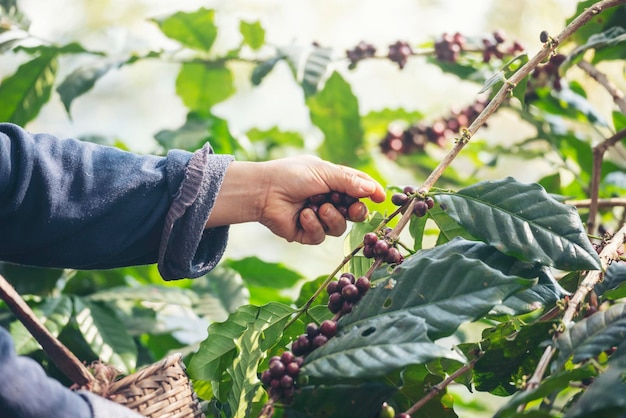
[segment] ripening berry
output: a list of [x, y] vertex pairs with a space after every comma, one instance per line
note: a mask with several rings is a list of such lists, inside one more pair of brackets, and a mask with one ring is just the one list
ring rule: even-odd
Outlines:
[[281, 356], [280, 359], [281, 362], [285, 365], [286, 365], [294, 361], [295, 360], [295, 356], [292, 352], [288, 351], [284, 351]]
[[326, 320], [321, 323], [320, 327], [320, 331], [322, 335], [326, 336], [327, 338], [331, 338], [336, 334], [337, 330], [337, 322], [332, 320]]
[[344, 299], [345, 300], [349, 302], [356, 302], [360, 297], [360, 293], [357, 287], [353, 284], [349, 284], [343, 288], [341, 294]]
[[429, 196], [425, 198], [425, 202], [427, 205], [428, 209], [432, 209], [434, 207], [434, 203], [435, 203], [433, 198]]
[[539, 38], [542, 43], [546, 43], [548, 41], [549, 37], [548, 32], [544, 30], [540, 32]]
[[342, 278], [344, 277], [349, 279], [350, 281], [350, 283], [354, 284], [355, 282], [355, 277], [352, 273], [348, 272], [346, 272], [341, 274], [340, 278]]
[[394, 193], [391, 198], [391, 201], [394, 205], [399, 206], [403, 206], [409, 199], [409, 198], [406, 194], [402, 193]]
[[415, 194], [416, 190], [417, 189], [413, 186], [405, 186], [403, 189], [403, 193], [407, 194], [408, 195]]
[[382, 240], [378, 240], [374, 246], [374, 254], [378, 256], [382, 256], [386, 254], [389, 248], [389, 244], [386, 241]]
[[283, 375], [281, 379], [280, 380], [280, 386], [285, 389], [291, 388], [292, 387], [294, 382], [292, 377], [288, 375]]
[[352, 282], [349, 277], [340, 277], [337, 283], [338, 283], [337, 288], [338, 288], [338, 292], [341, 292], [342, 289], [348, 285], [352, 284]]
[[266, 386], [270, 386], [272, 379], [272, 378], [271, 374], [269, 370], [265, 370], [261, 375], [261, 379], [262, 383]]
[[328, 307], [329, 311], [333, 313], [337, 313], [342, 310], [343, 302], [343, 298], [340, 293], [333, 293], [333, 294], [329, 296]]
[[364, 239], [363, 241], [365, 245], [374, 245], [378, 240], [379, 239], [377, 234], [373, 232], [369, 232], [364, 235]]
[[370, 281], [367, 277], [363, 276], [362, 276], [357, 279], [355, 285], [359, 291], [360, 294], [363, 295], [369, 290], [371, 285]]
[[293, 377], [297, 377], [299, 373], [300, 369], [300, 367], [297, 362], [293, 361], [295, 362], [288, 363], [285, 369], [286, 374]]
[[335, 281], [331, 281], [327, 286], [327, 293], [330, 295], [339, 291], [338, 287], [338, 283]]
[[394, 418], [395, 416], [395, 411], [393, 407], [391, 406], [386, 402], [384, 402], [379, 413], [378, 417], [381, 418]]
[[270, 363], [269, 368], [270, 373], [273, 378], [279, 378], [283, 375], [285, 371], [285, 367], [283, 363], [279, 361], [275, 361]]
[[328, 340], [328, 338], [324, 335], [322, 335], [320, 334], [313, 339], [312, 343], [312, 347], [314, 348], [318, 348], [325, 344]]
[[398, 264], [402, 262], [403, 258], [401, 254], [397, 248], [393, 247], [390, 247], [385, 257], [385, 261], [390, 264]]
[[343, 314], [347, 314], [351, 312], [352, 312], [353, 307], [353, 303], [346, 301], [344, 301], [342, 307], [341, 306], [341, 311]]
[[418, 217], [422, 217], [425, 216], [428, 210], [428, 206], [426, 202], [424, 201], [418, 200], [420, 201], [416, 201], [413, 210], [414, 215]]
[[309, 323], [306, 327], [306, 334], [309, 338], [311, 340], [316, 337], [319, 333], [319, 328], [317, 324], [315, 323]]

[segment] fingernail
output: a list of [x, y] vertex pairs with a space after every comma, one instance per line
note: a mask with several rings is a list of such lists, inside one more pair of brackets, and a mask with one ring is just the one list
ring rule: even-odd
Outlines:
[[376, 187], [374, 183], [369, 181], [362, 181], [361, 184], [361, 191], [364, 191], [362, 192], [370, 194], [373, 193], [375, 191]]

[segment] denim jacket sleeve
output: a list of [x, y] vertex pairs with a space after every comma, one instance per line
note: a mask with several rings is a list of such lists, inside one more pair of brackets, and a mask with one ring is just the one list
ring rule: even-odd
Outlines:
[[167, 280], [200, 276], [216, 266], [226, 246], [228, 227], [204, 229], [227, 168], [232, 160], [231, 156], [214, 154], [208, 145], [194, 153], [177, 150], [170, 151], [167, 156], [139, 155], [114, 148], [70, 139], [61, 139], [45, 134], [31, 134], [15, 125], [0, 123], [0, 232], [0, 260], [44, 267], [87, 269], [102, 269], [158, 262], [160, 274]]

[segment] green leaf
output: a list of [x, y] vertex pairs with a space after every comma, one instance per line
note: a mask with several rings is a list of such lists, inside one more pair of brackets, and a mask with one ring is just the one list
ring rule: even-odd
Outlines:
[[[490, 90], [492, 91], [491, 96], [495, 95], [496, 92], [500, 90], [504, 83], [524, 65], [529, 61], [528, 55], [524, 53], [515, 57], [507, 63], [497, 72], [486, 81], [479, 93], [483, 93]], [[526, 76], [522, 81], [517, 84], [513, 89], [513, 96], [517, 98], [523, 106], [525, 102], [526, 87], [528, 79]]]
[[[442, 378], [433, 374], [429, 370], [432, 363], [428, 365], [416, 365], [410, 366], [400, 372], [401, 380], [400, 390], [393, 396], [393, 400], [388, 403], [395, 404], [397, 412], [407, 410], [425, 396], [429, 394], [431, 388], [441, 382]], [[420, 417], [455, 418], [458, 416], [453, 409], [444, 406], [442, 402], [444, 396], [448, 396], [445, 388], [420, 409]]]
[[176, 149], [182, 149], [190, 151], [194, 151], [202, 147], [209, 142], [215, 153], [222, 154], [233, 154], [240, 148], [239, 144], [230, 132], [227, 121], [211, 114], [207, 114], [201, 115], [191, 111], [187, 116], [186, 122], [180, 127], [175, 130], [162, 130], [155, 135], [155, 138], [163, 148], [167, 150]]
[[[491, 314], [500, 315], [518, 315], [549, 306], [555, 303], [570, 293], [565, 290], [554, 277], [548, 267], [543, 267], [538, 274], [539, 279], [537, 284], [531, 288], [517, 293], [506, 299], [503, 304], [495, 307]], [[522, 277], [529, 278], [519, 273]]]
[[21, 65], [14, 74], [4, 79], [0, 85], [0, 97], [2, 97], [2, 106], [0, 106], [0, 120], [23, 126], [36, 117], [45, 103], [49, 100], [56, 74], [57, 66], [57, 59], [56, 54], [44, 54]]
[[599, 311], [575, 324], [560, 335], [556, 342], [559, 352], [558, 362], [561, 367], [571, 356], [574, 363], [578, 363], [593, 357], [604, 351], [620, 344], [626, 337], [626, 304], [618, 304], [612, 306], [605, 311]]
[[244, 43], [254, 50], [258, 50], [264, 45], [265, 41], [265, 31], [259, 20], [251, 23], [243, 21], [241, 21], [239, 26], [240, 32], [243, 37]]
[[594, 286], [594, 292], [600, 296], [604, 296], [606, 292], [612, 290], [616, 289], [622, 285], [626, 280], [626, 263], [620, 262], [615, 262], [610, 264], [606, 271], [604, 278], [602, 281]]
[[201, 115], [208, 115], [212, 106], [230, 97], [235, 91], [232, 72], [222, 64], [217, 64], [198, 62], [187, 62], [182, 65], [176, 81], [176, 91], [183, 102], [189, 109], [197, 112]]
[[47, 45], [40, 45], [32, 47], [22, 46], [17, 47], [15, 51], [25, 52], [32, 55], [37, 55], [41, 56], [46, 55], [53, 55], [57, 56], [61, 54], [75, 54], [88, 53], [96, 55], [104, 56], [104, 53], [97, 51], [91, 51], [84, 48], [80, 43], [74, 42], [64, 45], [57, 45], [53, 44]]
[[574, 270], [601, 269], [599, 258], [588, 239], [579, 216], [574, 207], [560, 203], [546, 193], [542, 187], [536, 184], [523, 184], [510, 177], [503, 180], [482, 182], [461, 190], [457, 193], [437, 192], [437, 199], [442, 209], [474, 236], [488, 242], [502, 252], [533, 263], [539, 263], [568, 271]]
[[398, 388], [378, 382], [357, 383], [324, 384], [313, 386], [304, 386], [296, 392], [293, 403], [285, 409], [285, 418], [316, 418], [320, 417], [331, 418], [362, 417], [372, 417], [385, 400], [389, 398]]
[[432, 219], [439, 229], [440, 233], [437, 241], [437, 245], [441, 245], [450, 241], [457, 237], [461, 237], [468, 240], [475, 240], [475, 238], [463, 227], [457, 223], [454, 219], [441, 209], [440, 205], [437, 205], [429, 210], [427, 214], [424, 218]]
[[166, 36], [179, 42], [186, 47], [193, 49], [204, 51], [209, 51], [213, 45], [218, 33], [218, 29], [214, 22], [215, 11], [204, 8], [201, 8], [193, 12], [184, 12], [180, 11], [163, 19], [154, 19], [155, 22]]
[[[48, 330], [54, 336], [58, 337], [62, 330], [66, 327], [70, 320], [72, 313], [72, 300], [68, 297], [64, 295], [58, 297], [46, 298], [43, 303], [32, 306], [32, 309], [38, 319], [40, 324]], [[16, 351], [18, 355], [26, 355], [39, 348], [39, 344], [34, 339], [34, 338], [21, 322], [17, 321], [10, 325]]]
[[517, 407], [538, 399], [547, 398], [552, 394], [568, 388], [571, 382], [575, 382], [592, 378], [596, 376], [597, 372], [593, 366], [589, 365], [583, 367], [571, 370], [564, 370], [549, 376], [542, 380], [539, 386], [533, 389], [529, 389], [515, 393], [505, 405], [497, 411], [493, 418], [508, 418], [517, 416]]
[[198, 299], [194, 302], [193, 309], [195, 313], [211, 322], [222, 322], [227, 320], [229, 314], [233, 313], [237, 308], [249, 302], [250, 293], [246, 287], [240, 275], [237, 272], [220, 265], [208, 274], [193, 280], [192, 289], [198, 295]]
[[83, 337], [93, 352], [100, 360], [113, 366], [125, 373], [132, 373], [136, 367], [137, 355], [137, 349], [134, 341], [125, 328], [120, 326], [120, 322], [114, 310], [79, 297], [73, 297], [76, 323]]
[[[580, 45], [585, 44], [589, 38], [595, 34], [603, 32], [608, 29], [615, 26], [626, 28], [626, 7], [619, 5], [617, 7], [613, 7], [602, 10], [602, 12], [597, 14], [589, 20], [586, 24], [582, 26], [569, 37], [567, 41]], [[597, 2], [597, 0], [584, 0], [577, 3], [576, 12], [565, 21], [568, 25], [578, 16], [588, 8], [593, 7]]]
[[236, 260], [231, 259], [225, 260], [225, 264], [239, 273], [242, 277], [245, 283], [249, 285], [266, 287], [278, 289], [284, 289], [293, 287], [302, 277], [302, 275], [289, 268], [283, 263], [273, 263], [264, 261], [254, 256]]
[[321, 157], [327, 160], [349, 166], [358, 165], [359, 159], [358, 154], [363, 147], [363, 131], [360, 124], [358, 101], [352, 92], [350, 85], [336, 72], [328, 80], [323, 90], [307, 99], [307, 105], [310, 111], [311, 120], [323, 133], [325, 139], [319, 150]]
[[268, 59], [257, 64], [253, 70], [251, 76], [251, 83], [255, 86], [260, 85], [262, 81], [273, 69], [277, 63], [285, 58], [284, 56], [280, 55]]
[[612, 114], [613, 123], [615, 131], [618, 132], [626, 128], [626, 115], [621, 112], [617, 111], [613, 111]]
[[70, 107], [73, 100], [92, 89], [96, 82], [100, 78], [113, 68], [119, 66], [121, 62], [114, 62], [110, 60], [103, 60], [90, 63], [76, 69], [66, 77], [56, 89], [60, 96], [61, 100], [65, 107], [67, 113], [70, 114]]
[[610, 367], [608, 371], [600, 375], [574, 403], [565, 413], [564, 418], [582, 418], [591, 417], [614, 418], [622, 417], [626, 411], [626, 397], [623, 396], [626, 391], [626, 369], [618, 367]]
[[228, 317], [227, 321], [220, 323], [214, 323], [209, 326], [207, 339], [202, 342], [198, 351], [191, 359], [188, 370], [189, 375], [195, 379], [210, 381], [220, 381], [227, 368], [232, 364], [236, 354], [236, 342], [246, 330], [251, 323], [265, 324], [266, 327], [279, 322], [290, 316], [295, 311], [291, 307], [277, 303], [270, 303], [262, 307], [247, 305], [240, 307]]
[[[623, 27], [614, 26], [600, 33], [595, 33], [588, 38], [585, 44], [579, 46], [569, 53], [566, 59], [559, 67], [559, 72], [563, 74], [573, 65], [580, 61], [583, 57], [584, 53], [590, 49], [598, 50], [607, 47], [615, 46], [626, 41], [626, 31]], [[626, 57], [623, 51], [623, 46], [621, 46], [622, 52], [622, 59]]]
[[244, 418], [249, 416], [249, 412], [256, 394], [261, 385], [257, 375], [257, 368], [265, 352], [260, 347], [260, 342], [262, 338], [262, 330], [251, 324], [235, 343], [239, 350], [239, 354], [233, 361], [232, 367], [228, 371], [232, 379], [232, 389], [228, 397], [228, 403], [232, 412], [233, 418]]
[[410, 220], [409, 227], [409, 232], [414, 241], [414, 245], [413, 249], [416, 251], [422, 249], [423, 244], [423, 240], [425, 232], [426, 224], [429, 217], [427, 216], [420, 217], [412, 216]]
[[416, 111], [409, 111], [403, 108], [393, 109], [386, 108], [378, 111], [371, 111], [362, 118], [362, 126], [367, 135], [370, 135], [379, 139], [380, 138], [384, 137], [387, 132], [388, 128], [391, 123], [400, 121], [409, 124], [415, 124], [423, 118], [423, 113]]
[[384, 283], [371, 289], [355, 307], [351, 313], [341, 318], [339, 327], [347, 328], [359, 325], [362, 321], [366, 323], [378, 317], [384, 318], [397, 311], [425, 318], [428, 326], [428, 336], [434, 339], [449, 335], [455, 331], [460, 324], [480, 318], [510, 295], [533, 284], [533, 280], [527, 280], [508, 275], [478, 259], [470, 258], [458, 251], [465, 241], [458, 239], [450, 243], [427, 250], [423, 250], [406, 258], [404, 262], [396, 267]]
[[508, 322], [484, 331], [483, 336], [484, 340], [480, 345], [485, 348], [485, 353], [476, 364], [474, 368], [474, 384], [477, 390], [486, 391], [499, 396], [508, 396], [517, 391], [515, 384], [521, 382], [525, 376], [532, 374], [544, 350], [541, 344], [548, 339], [553, 324], [549, 322], [541, 322], [531, 325], [526, 325], [520, 329], [512, 323]]
[[307, 356], [301, 373], [307, 376], [324, 379], [355, 378], [370, 378], [384, 375], [394, 370], [413, 364], [423, 364], [441, 357], [455, 359], [463, 363], [464, 358], [455, 351], [436, 345], [428, 338], [426, 320], [409, 311], [400, 311], [376, 317], [369, 320], [343, 327], [339, 330], [336, 336]]

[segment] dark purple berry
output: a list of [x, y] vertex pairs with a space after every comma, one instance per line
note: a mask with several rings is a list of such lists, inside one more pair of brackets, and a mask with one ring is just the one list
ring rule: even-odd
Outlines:
[[301, 367], [304, 363], [304, 358], [302, 357], [296, 357], [295, 362], [297, 365]]
[[353, 303], [346, 301], [345, 300], [342, 306], [341, 311], [343, 314], [347, 314], [351, 312], [352, 312], [353, 307]]
[[360, 294], [358, 289], [355, 284], [351, 284], [346, 286], [342, 289], [342, 296], [346, 301], [351, 302], [355, 302], [360, 298]]
[[289, 363], [286, 367], [286, 374], [296, 378], [299, 373], [300, 367], [296, 361]]
[[378, 240], [379, 239], [377, 234], [373, 232], [369, 232], [364, 235], [364, 237], [363, 241], [365, 245], [374, 245]]
[[276, 379], [272, 379], [270, 385], [271, 388], [276, 390], [280, 388], [280, 379], [274, 378]]
[[540, 32], [539, 38], [542, 43], [546, 43], [548, 41], [549, 37], [548, 32], [544, 30]]
[[310, 340], [311, 340], [316, 337], [319, 333], [319, 328], [317, 324], [315, 323], [309, 323], [306, 327], [306, 333]]
[[261, 379], [262, 383], [266, 386], [270, 386], [271, 384], [272, 378], [271, 374], [269, 370], [265, 370], [261, 375]]
[[433, 198], [429, 196], [425, 198], [425, 202], [427, 205], [428, 209], [432, 209], [434, 207], [434, 203], [435, 203]]
[[320, 194], [312, 196], [308, 199], [311, 204], [315, 205], [320, 206], [328, 201], [328, 195], [326, 194]]
[[401, 254], [397, 248], [393, 247], [390, 247], [385, 257], [385, 261], [390, 264], [398, 264], [402, 262], [403, 258]]
[[328, 338], [324, 335], [322, 335], [320, 334], [313, 339], [312, 343], [312, 347], [314, 348], [318, 348], [325, 344], [328, 340]]
[[503, 30], [498, 30], [493, 33], [493, 34], [495, 41], [499, 44], [505, 42], [506, 38], [505, 34]]
[[381, 240], [377, 241], [374, 247], [374, 251], [375, 255], [380, 256], [382, 256], [386, 254], [389, 248], [389, 244], [385, 241], [384, 240]]
[[283, 363], [279, 361], [275, 361], [277, 362], [271, 362], [269, 366], [269, 369], [271, 376], [275, 378], [279, 378], [283, 375], [285, 371], [285, 367]]
[[299, 336], [297, 340], [299, 348], [303, 353], [307, 353], [309, 352], [311, 348], [311, 344], [310, 340], [306, 334], [304, 334]]
[[395, 205], [398, 206], [402, 206], [407, 202], [409, 198], [406, 194], [402, 193], [394, 193], [391, 198], [391, 202]]
[[332, 204], [336, 206], [341, 204], [342, 198], [340, 193], [336, 192], [331, 192], [329, 195], [329, 200]]
[[338, 283], [338, 291], [340, 291], [346, 286], [352, 284], [352, 279], [351, 281], [349, 277], [342, 277], [344, 276], [340, 277], [337, 283]]
[[340, 293], [333, 293], [329, 298], [328, 305], [328, 309], [333, 313], [338, 313], [342, 308], [344, 300]]
[[295, 360], [295, 356], [292, 352], [288, 351], [284, 351], [281, 356], [280, 359], [281, 362], [285, 365], [287, 365]]
[[405, 186], [403, 189], [403, 193], [408, 194], [406, 195], [414, 194], [416, 192], [416, 188], [413, 186]]
[[321, 323], [320, 327], [320, 331], [322, 335], [326, 336], [327, 338], [331, 338], [336, 334], [337, 330], [337, 322], [332, 320], [326, 320]]
[[341, 214], [343, 218], [348, 219], [349, 217], [349, 215], [348, 208], [344, 206], [336, 206], [337, 211]]
[[357, 280], [355, 284], [360, 294], [363, 295], [369, 290], [371, 285], [370, 281], [367, 277], [363, 276], [362, 276], [357, 279]]
[[338, 287], [338, 283], [335, 281], [331, 281], [327, 286], [327, 293], [330, 295], [339, 291]]
[[363, 251], [363, 256], [367, 258], [373, 258], [375, 255], [374, 250], [374, 246], [364, 246]]
[[354, 284], [355, 282], [355, 277], [352, 273], [348, 272], [346, 272], [341, 274], [340, 278], [342, 278], [344, 277], [349, 279], [350, 281], [350, 283]]
[[284, 375], [280, 380], [280, 386], [285, 389], [291, 388], [292, 387], [294, 382], [292, 377], [288, 375]]
[[425, 216], [428, 210], [428, 206], [426, 202], [424, 201], [419, 200], [415, 202], [415, 204], [413, 210], [414, 215], [418, 217], [422, 217]]

